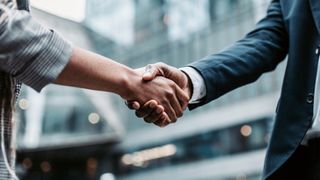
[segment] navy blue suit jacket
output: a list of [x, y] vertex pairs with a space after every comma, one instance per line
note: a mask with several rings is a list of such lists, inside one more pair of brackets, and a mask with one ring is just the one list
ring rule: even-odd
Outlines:
[[316, 0], [273, 0], [268, 9], [266, 17], [259, 22], [254, 30], [246, 35], [247, 36], [222, 52], [217, 54], [211, 55], [199, 61], [194, 62], [190, 66], [198, 70], [205, 80], [207, 90], [207, 94], [203, 101], [194, 107], [201, 106], [238, 87], [254, 81], [263, 73], [274, 70], [278, 63], [282, 61], [288, 53], [288, 60], [283, 84], [280, 98], [277, 110], [275, 123], [267, 152], [263, 175], [265, 180], [276, 171], [293, 153], [303, 138], [306, 132], [312, 123], [313, 109], [313, 95], [317, 70], [318, 56], [315, 52], [320, 43], [319, 39], [320, 25], [320, 1]]

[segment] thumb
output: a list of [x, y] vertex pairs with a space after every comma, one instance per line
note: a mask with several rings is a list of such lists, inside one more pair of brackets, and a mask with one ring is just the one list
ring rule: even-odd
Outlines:
[[144, 71], [142, 79], [146, 81], [150, 81], [152, 80], [157, 76], [159, 75], [159, 70], [158, 72], [157, 68], [150, 64], [145, 67], [145, 73]]

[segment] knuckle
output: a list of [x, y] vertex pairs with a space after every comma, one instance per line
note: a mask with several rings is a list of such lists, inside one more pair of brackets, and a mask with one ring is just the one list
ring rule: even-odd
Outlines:
[[161, 127], [161, 122], [159, 121], [154, 122], [155, 125]]
[[158, 62], [156, 63], [155, 64], [155, 65], [159, 66], [163, 66], [166, 65], [162, 62]]
[[146, 108], [148, 109], [145, 109], [144, 113], [145, 115], [149, 115], [152, 111], [152, 109], [150, 108]]
[[168, 83], [171, 88], [174, 89], [176, 88], [176, 84], [172, 81], [168, 81], [170, 82]]
[[174, 114], [170, 117], [171, 123], [175, 123], [177, 119], [176, 115]]
[[141, 111], [137, 111], [136, 110], [135, 115], [140, 118], [143, 117], [143, 113]]
[[170, 98], [174, 97], [174, 93], [170, 90], [166, 90], [165, 93], [166, 96]]
[[177, 118], [171, 119], [172, 122], [170, 123], [176, 123], [177, 122]]
[[177, 117], [179, 118], [183, 116], [183, 112], [179, 111], [178, 113], [177, 111]]
[[157, 117], [149, 117], [148, 119], [149, 123], [154, 123], [157, 119]]
[[154, 121], [158, 119], [159, 119], [159, 115], [155, 112], [153, 112], [150, 116]]

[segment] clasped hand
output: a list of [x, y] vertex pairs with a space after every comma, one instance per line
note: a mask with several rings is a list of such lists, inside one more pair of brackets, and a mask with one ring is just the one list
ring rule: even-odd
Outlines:
[[136, 96], [135, 99], [127, 100], [127, 104], [129, 108], [136, 111], [136, 116], [143, 119], [149, 123], [153, 123], [158, 126], [163, 127], [168, 125], [168, 124], [176, 122], [177, 118], [181, 117], [188, 104], [189, 100], [191, 96], [191, 85], [187, 75], [178, 69], [170, 66], [163, 63], [156, 63], [136, 70], [142, 77], [142, 82], [143, 86], [139, 87], [143, 91], [142, 96]]

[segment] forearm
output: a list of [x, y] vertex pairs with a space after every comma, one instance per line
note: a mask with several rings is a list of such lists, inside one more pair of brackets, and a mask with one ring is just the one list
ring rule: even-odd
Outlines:
[[162, 105], [172, 121], [174, 121], [182, 115], [182, 110], [189, 98], [184, 91], [177, 86], [173, 81], [160, 77], [148, 82], [142, 80], [142, 72], [137, 71], [125, 66], [105, 57], [101, 56], [79, 48], [75, 48], [68, 64], [56, 80], [55, 83], [63, 85], [79, 87], [110, 92], [118, 94], [127, 101], [137, 101], [142, 104], [143, 104], [152, 99]]
[[78, 87], [96, 90], [106, 91], [118, 94], [119, 95], [124, 98], [127, 98], [131, 86], [130, 81], [136, 81], [141, 78], [135, 71], [128, 67], [112, 60], [94, 53], [78, 48], [74, 48], [70, 61], [55, 81], [56, 84]]
[[11, 9], [0, 6], [0, 70], [5, 72], [16, 78], [26, 84], [39, 91], [48, 84], [53, 82], [65, 85], [112, 92], [120, 95], [125, 98], [129, 89], [129, 75], [131, 79], [139, 77], [134, 76], [135, 72], [129, 68], [104, 57], [89, 52], [78, 48], [74, 48], [67, 42], [54, 32], [42, 26], [33, 19], [28, 12]]

